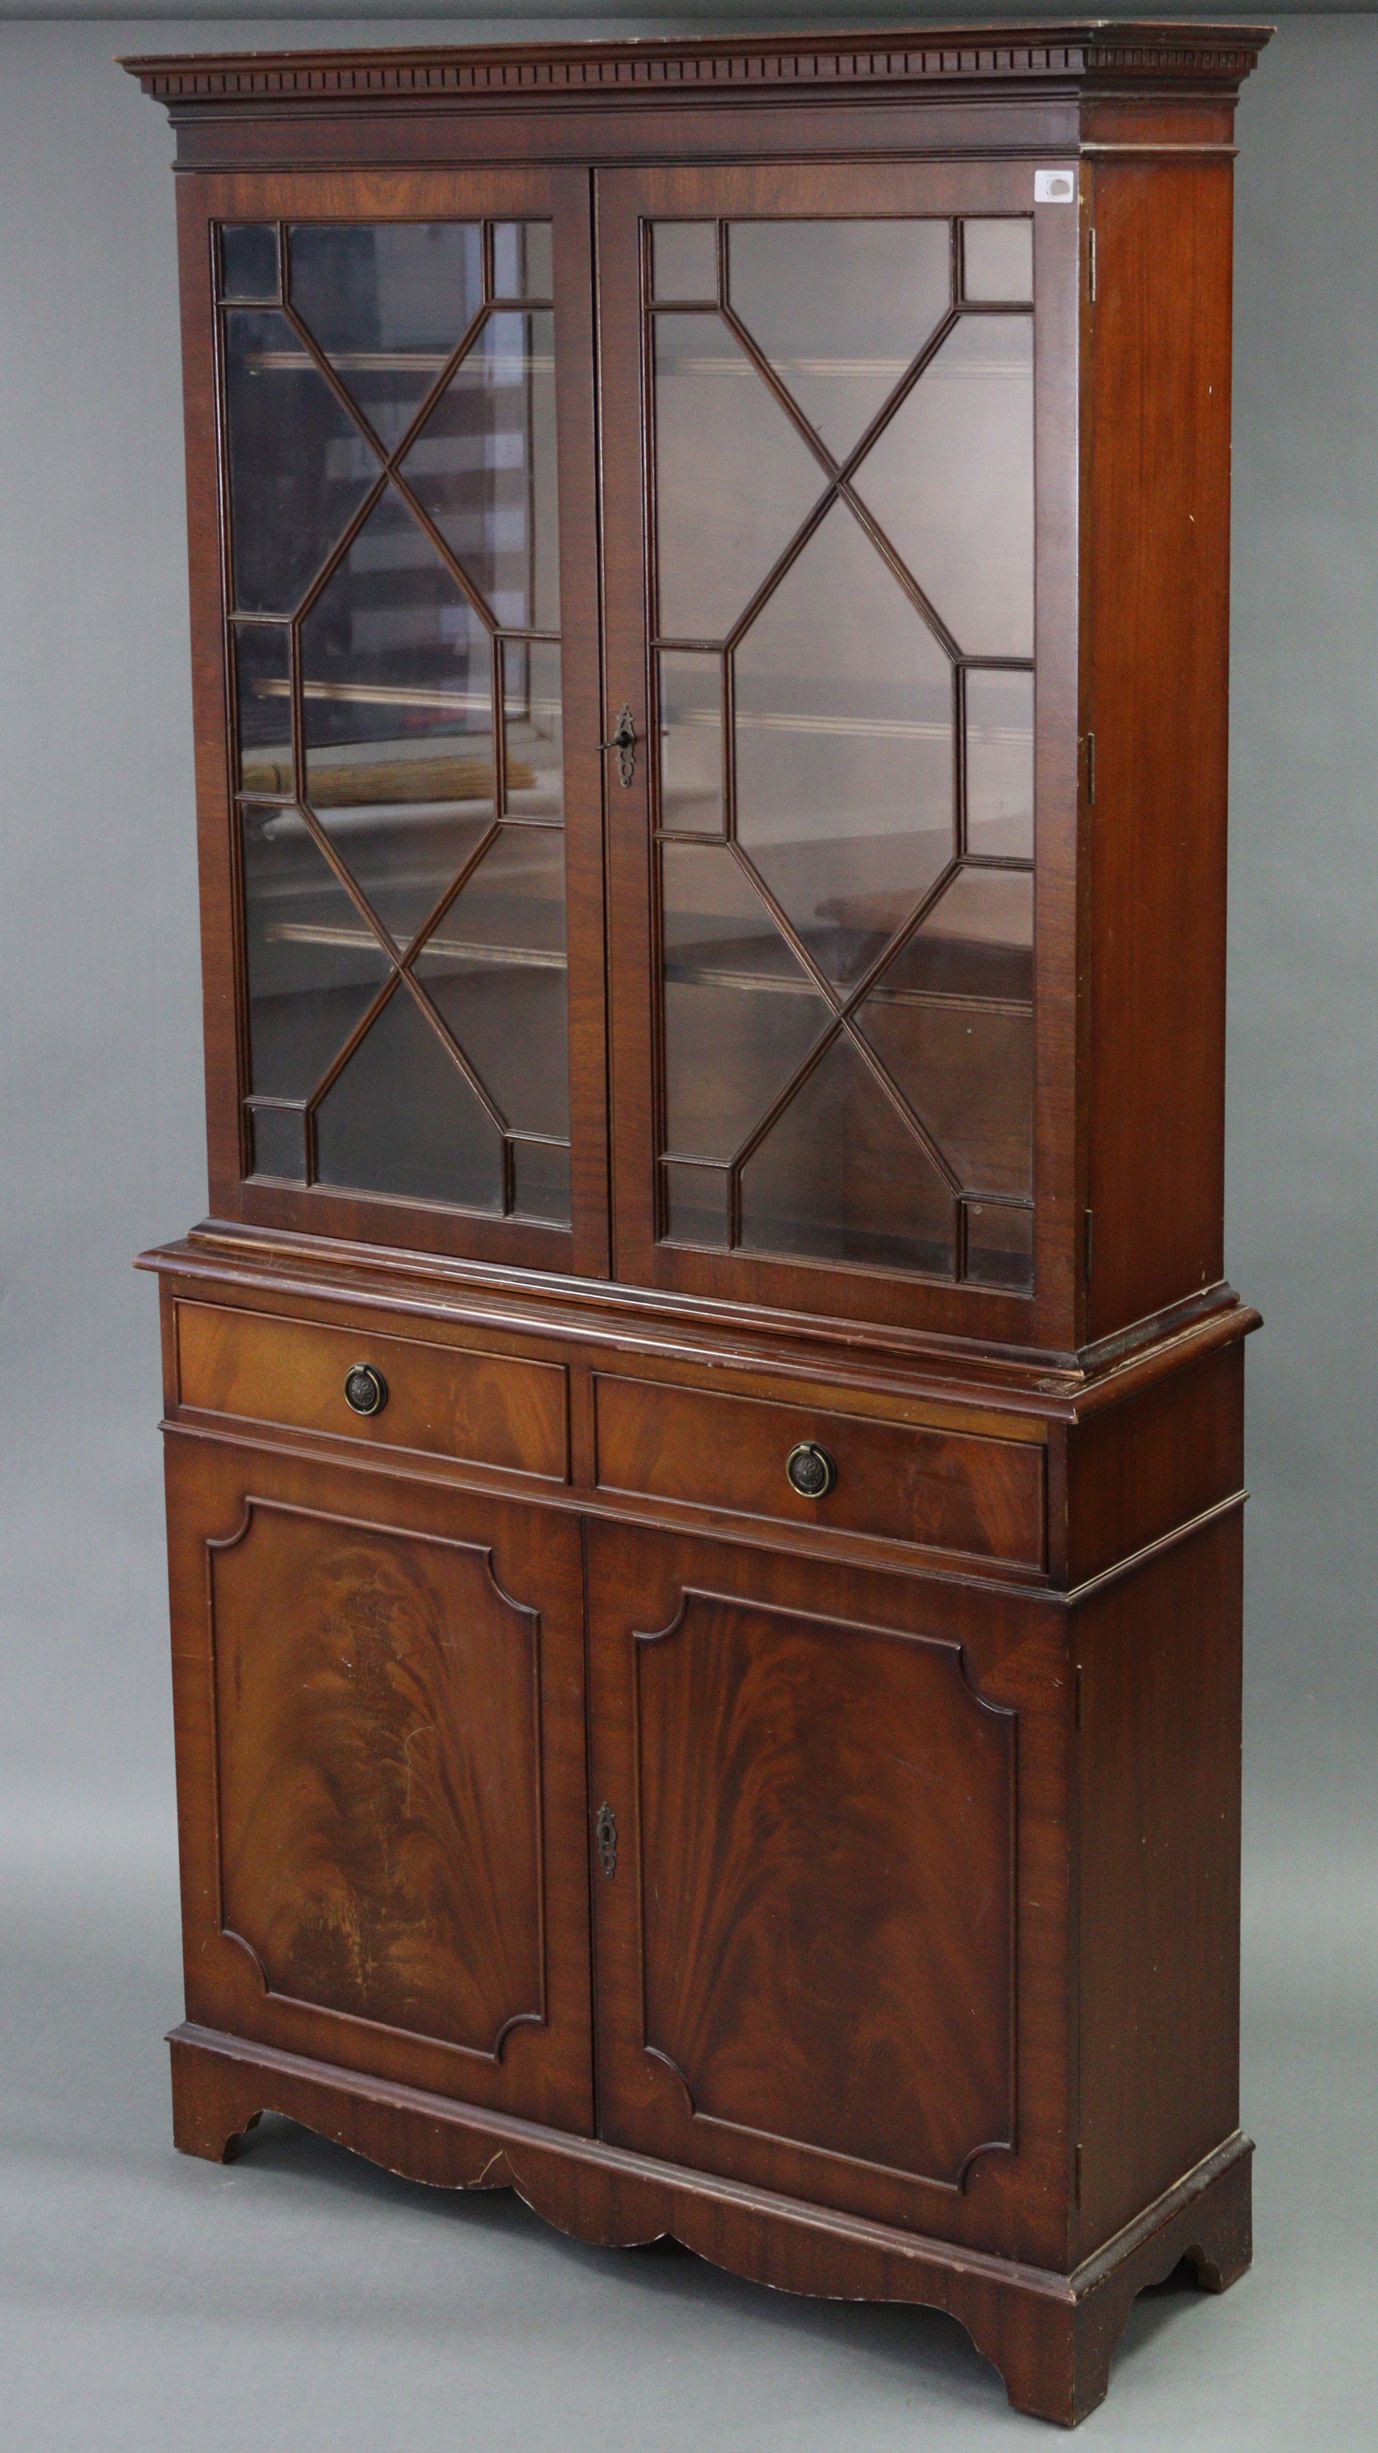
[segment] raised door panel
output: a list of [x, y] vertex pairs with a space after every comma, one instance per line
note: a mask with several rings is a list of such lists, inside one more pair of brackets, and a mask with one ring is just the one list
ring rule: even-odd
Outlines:
[[600, 253], [606, 452], [607, 730], [623, 706], [642, 742], [610, 777], [615, 1052], [620, 1093], [615, 1195], [617, 1274], [680, 1289], [1028, 1341], [1066, 1305], [1075, 817], [1076, 179], [1057, 205], [1039, 205], [1028, 163], [614, 171], [601, 176]]
[[615, 2142], [887, 2221], [963, 2237], [979, 2198], [985, 2233], [1009, 2220], [1032, 2174], [1021, 2153], [1016, 2010], [1022, 1677], [984, 1688], [956, 1632], [912, 1584], [606, 1526], [590, 1527], [592, 1758], [601, 1870], [596, 1873], [600, 2127]]
[[562, 1519], [173, 1441], [170, 1462], [180, 1778], [187, 1891], [188, 2013], [208, 2025], [580, 2129], [590, 2120], [578, 1531]]

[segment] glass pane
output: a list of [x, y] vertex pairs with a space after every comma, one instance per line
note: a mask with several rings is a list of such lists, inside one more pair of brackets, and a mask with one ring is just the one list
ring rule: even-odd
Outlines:
[[918, 1002], [883, 989], [868, 997], [862, 1009], [863, 1028], [899, 1087], [964, 1185], [975, 1191], [1028, 1193], [1032, 1187], [1033, 1015], [963, 1002]]
[[278, 241], [276, 225], [271, 224], [223, 225], [221, 232], [221, 296], [226, 299], [276, 302], [278, 295]]
[[1029, 1210], [972, 1203], [967, 1205], [967, 1278], [975, 1283], [1028, 1292], [1033, 1282], [1033, 1213]]
[[549, 642], [505, 642], [504, 647], [504, 723], [506, 766], [505, 813], [511, 818], [559, 823], [563, 817], [562, 714], [559, 647]]
[[296, 226], [290, 232], [290, 294], [294, 306], [389, 450], [395, 449], [482, 301], [481, 227], [476, 223], [397, 223]]
[[665, 1234], [671, 1240], [724, 1249], [729, 1245], [728, 1201], [729, 1179], [727, 1171], [665, 1161], [662, 1167], [666, 1213]]
[[829, 1009], [791, 953], [765, 907], [728, 848], [667, 842], [662, 849], [666, 1147], [679, 1154], [729, 1160], [768, 1110], [829, 1021]]
[[234, 663], [239, 749], [239, 789], [276, 796], [291, 796], [294, 791], [290, 689], [290, 642], [287, 628], [237, 625], [231, 634]]
[[514, 1177], [514, 1209], [518, 1214], [568, 1226], [571, 1217], [570, 1152], [566, 1145], [517, 1141], [513, 1145]]
[[553, 294], [552, 233], [550, 222], [498, 223], [493, 229], [494, 295], [501, 299], [550, 300]]
[[962, 869], [883, 976], [886, 991], [913, 991], [1030, 1003], [1032, 992], [1033, 880], [1029, 872]]
[[286, 320], [278, 313], [231, 309], [225, 314], [226, 400], [236, 610], [287, 612], [293, 611], [379, 475], [378, 461]]
[[416, 973], [509, 1126], [524, 1131], [567, 1136], [569, 1130], [566, 987], [564, 839], [560, 831], [518, 826], [503, 828], [417, 958]]
[[666, 650], [659, 655], [660, 773], [660, 824], [665, 829], [721, 837], [724, 831], [722, 757], [722, 671], [719, 657]]
[[950, 1275], [953, 1264], [953, 1200], [925, 1152], [845, 1035], [828, 1049], [743, 1170], [741, 1180], [741, 1241], [750, 1250]]
[[717, 306], [716, 224], [712, 222], [665, 222], [652, 224], [652, 295], [658, 300], [674, 302], [697, 302]]
[[250, 1111], [251, 1145], [251, 1172], [299, 1183], [305, 1183], [305, 1109], [260, 1109]]
[[1030, 673], [988, 672], [969, 668], [965, 678], [966, 712], [966, 747], [967, 851], [978, 855], [1032, 858], [1034, 809], [1034, 676]]
[[950, 227], [945, 220], [869, 221], [734, 222], [729, 228], [729, 293], [731, 304], [821, 438], [840, 460], [852, 449], [950, 305]]
[[252, 1090], [289, 1099], [308, 1097], [388, 977], [390, 964], [379, 942], [322, 856], [300, 812], [250, 806], [242, 814], [245, 915]]
[[963, 225], [963, 278], [965, 298], [974, 301], [1020, 302], [1033, 300], [1032, 222], [1027, 219], [967, 220]]
[[494, 1212], [502, 1209], [502, 1141], [499, 1133], [408, 991], [400, 983], [317, 1110], [317, 1175], [322, 1183]]
[[390, 487], [373, 510], [301, 627], [307, 797], [352, 874], [404, 949], [495, 818], [490, 636], [401, 498]]
[[553, 317], [548, 313], [501, 312], [490, 315], [403, 462], [403, 474], [501, 628], [555, 630], [559, 621], [559, 599]]
[[835, 983], [852, 983], [879, 954], [955, 854], [951, 668], [944, 653], [845, 504], [832, 508], [766, 604], [735, 655], [738, 838], [819, 965]]
[[824, 472], [722, 321], [714, 315], [669, 315], [655, 318], [656, 469], [659, 636], [716, 641], [726, 637], [823, 492]]
[[962, 650], [970, 655], [1031, 657], [1033, 650], [1033, 422], [1031, 317], [987, 315], [963, 316], [861, 464], [856, 488]]

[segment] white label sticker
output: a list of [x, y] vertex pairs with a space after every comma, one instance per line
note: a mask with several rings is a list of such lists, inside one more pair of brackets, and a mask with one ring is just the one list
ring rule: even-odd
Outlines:
[[1034, 199], [1036, 203], [1062, 203], [1074, 201], [1076, 194], [1076, 173], [1071, 170], [1036, 170], [1034, 178]]

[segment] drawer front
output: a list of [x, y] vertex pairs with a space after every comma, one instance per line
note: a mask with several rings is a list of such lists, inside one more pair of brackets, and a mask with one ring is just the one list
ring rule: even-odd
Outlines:
[[[568, 1477], [567, 1374], [555, 1364], [218, 1307], [179, 1301], [177, 1308], [178, 1387], [182, 1406], [516, 1471], [562, 1482]], [[375, 1415], [359, 1414], [345, 1400], [345, 1377], [358, 1364], [371, 1364], [387, 1384], [386, 1402]]]
[[[599, 1375], [596, 1384], [597, 1468], [600, 1488], [941, 1548], [1032, 1567], [1044, 1562], [1044, 1477], [1041, 1445], [976, 1437], [775, 1403]], [[836, 1480], [825, 1496], [814, 1500], [797, 1493], [786, 1476], [786, 1461], [796, 1446], [809, 1441], [824, 1447], [836, 1468]]]

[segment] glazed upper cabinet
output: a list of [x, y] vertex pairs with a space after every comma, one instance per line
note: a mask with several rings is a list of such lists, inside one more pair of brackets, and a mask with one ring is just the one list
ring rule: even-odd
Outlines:
[[778, 1305], [1030, 1339], [1031, 1297], [1067, 1280], [1075, 802], [1077, 182], [1045, 205], [1025, 163], [602, 171], [595, 199], [561, 172], [236, 178], [197, 199], [187, 351], [204, 353], [203, 444], [219, 458], [219, 671], [198, 678], [226, 707], [225, 832], [209, 867], [210, 1088], [219, 1208], [255, 1221]]

